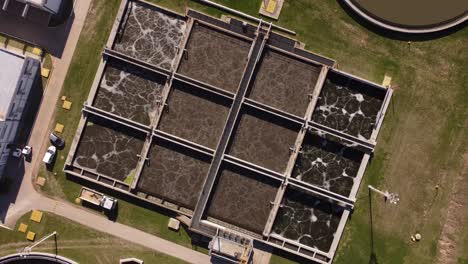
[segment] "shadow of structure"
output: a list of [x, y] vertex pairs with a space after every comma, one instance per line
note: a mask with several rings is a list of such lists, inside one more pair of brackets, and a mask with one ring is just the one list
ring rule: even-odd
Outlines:
[[0, 222], [4, 223], [6, 219], [6, 215], [10, 205], [15, 203], [25, 174], [25, 167], [24, 160], [20, 158], [16, 158], [10, 157], [8, 163], [7, 167], [5, 172], [7, 177], [6, 178], [5, 183], [1, 185], [0, 190]]
[[4, 34], [8, 36], [42, 48], [54, 57], [61, 58], [72, 26], [75, 18], [74, 10], [72, 10], [69, 18], [59, 26], [53, 27], [48, 27], [44, 25], [35, 24], [34, 22], [27, 20], [23, 18], [0, 10], [0, 33]]
[[373, 221], [372, 201], [372, 194], [370, 190], [368, 190], [369, 204], [369, 218], [370, 238], [370, 251], [371, 253], [369, 259], [369, 264], [378, 264], [378, 261], [377, 256], [375, 252], [374, 243]]
[[24, 146], [29, 140], [32, 129], [35, 123], [38, 111], [42, 102], [44, 90], [43, 84], [41, 80], [38, 80], [34, 86], [31, 90], [23, 117], [21, 123], [20, 129], [18, 130], [18, 134], [14, 143], [18, 146]]
[[49, 23], [49, 27], [56, 27], [66, 23], [73, 13], [73, 12], [75, 1], [67, 0], [69, 1], [63, 1], [62, 4], [61, 9], [58, 13], [57, 15], [52, 16], [50, 21]]
[[303, 258], [298, 255], [293, 254], [283, 250], [273, 249], [272, 254], [273, 254], [286, 259], [293, 263], [314, 264], [320, 264], [318, 263], [305, 258]]
[[[0, 185], [0, 222], [4, 222], [8, 210], [10, 205], [16, 202], [20, 187], [25, 174], [25, 159], [21, 158], [15, 158], [10, 155], [5, 173], [7, 177], [5, 183]], [[21, 122], [13, 146], [13, 148], [21, 148], [25, 146], [30, 138], [31, 132], [37, 117], [38, 110], [41, 104], [43, 97], [43, 92], [44, 90], [40, 78], [31, 89]], [[35, 153], [33, 149], [32, 155], [40, 155], [40, 153]], [[26, 161], [30, 161], [29, 157]]]
[[367, 20], [358, 14], [342, 0], [336, 0], [337, 2], [346, 13], [358, 23], [362, 26], [376, 34], [380, 36], [396, 40], [407, 41], [427, 41], [436, 39], [444, 37], [457, 32], [465, 28], [468, 24], [468, 20], [463, 23], [447, 29], [440, 31], [429, 33], [405, 33], [393, 31], [380, 27]]

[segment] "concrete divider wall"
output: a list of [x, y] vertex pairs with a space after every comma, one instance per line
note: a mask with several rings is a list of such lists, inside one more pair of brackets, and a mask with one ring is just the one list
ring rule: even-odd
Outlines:
[[[164, 69], [120, 53], [112, 49], [114, 43], [127, 11], [128, 1], [123, 0], [119, 12], [97, 73], [75, 137], [64, 170], [69, 174], [129, 196], [133, 198], [139, 199], [187, 216], [193, 216], [191, 230], [209, 236], [216, 234], [216, 229], [225, 228], [226, 224], [213, 223], [204, 213], [222, 162], [226, 162], [274, 179], [281, 183], [269, 218], [261, 237], [243, 232], [255, 239], [320, 263], [330, 263], [332, 260], [351, 209], [354, 204], [358, 189], [370, 156], [366, 153], [363, 159], [349, 197], [344, 197], [319, 187], [302, 183], [290, 178], [305, 137], [310, 127], [322, 129], [332, 135], [357, 144], [359, 148], [372, 151], [375, 144], [364, 142], [329, 128], [324, 128], [312, 122], [312, 114], [329, 70], [334, 71], [335, 61], [296, 47], [297, 41], [271, 31], [271, 24], [261, 22], [257, 27], [233, 18], [228, 23], [193, 10], [188, 10], [185, 19], [188, 23], [181, 46], [170, 70]], [[166, 140], [183, 148], [187, 148], [213, 158], [210, 171], [194, 212], [169, 201], [149, 195], [138, 190], [137, 185], [145, 162], [149, 155], [149, 150], [154, 140]], [[236, 94], [227, 91], [193, 79], [176, 72], [191, 33], [192, 23], [203, 23], [214, 29], [238, 38], [253, 40], [247, 63]], [[73, 159], [88, 117], [94, 115], [146, 133], [145, 147], [142, 151], [137, 174], [131, 185], [115, 180], [108, 176], [90, 172], [73, 164]], [[150, 126], [145, 126], [96, 108], [92, 106], [100, 82], [104, 73], [106, 61], [110, 59], [114, 59], [167, 76], [164, 99], [157, 116]], [[261, 58], [265, 45], [292, 58], [321, 66], [322, 69], [309, 103], [305, 116], [299, 117], [245, 97]], [[200, 89], [215, 96], [221, 96], [232, 101], [231, 111], [226, 121], [224, 131], [215, 150], [158, 130], [158, 125], [174, 80], [195, 89]], [[268, 113], [281, 120], [286, 120], [299, 127], [299, 133], [290, 157], [287, 170], [284, 175], [226, 154], [226, 147], [231, 138], [242, 107], [250, 107], [262, 113]], [[301, 188], [315, 197], [328, 200], [343, 207], [345, 212], [342, 216], [329, 252], [324, 252], [271, 233], [278, 209], [281, 204], [286, 188]], [[384, 104], [376, 130], [379, 131], [390, 96]], [[144, 4], [163, 12], [172, 12], [145, 2]], [[360, 78], [347, 74], [351, 78], [362, 81]], [[272, 240], [283, 241], [278, 244]], [[143, 2], [136, 0], [128, 0], [134, 2]], [[232, 229], [239, 228], [232, 225]], [[375, 140], [376, 135], [371, 139]]]

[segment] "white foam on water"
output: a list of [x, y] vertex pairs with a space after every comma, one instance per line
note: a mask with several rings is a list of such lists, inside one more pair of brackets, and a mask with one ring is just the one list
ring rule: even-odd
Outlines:
[[353, 98], [354, 96], [356, 100], [361, 103], [364, 102], [364, 96], [362, 94], [358, 93], [354, 94], [352, 94]]

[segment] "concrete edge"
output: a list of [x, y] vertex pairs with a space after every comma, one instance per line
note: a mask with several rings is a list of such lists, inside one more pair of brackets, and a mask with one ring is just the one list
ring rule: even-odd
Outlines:
[[343, 0], [346, 4], [348, 6], [355, 12], [362, 17], [373, 24], [386, 29], [393, 31], [404, 33], [414, 34], [418, 34], [431, 33], [445, 30], [456, 26], [463, 23], [468, 20], [468, 14], [463, 15], [459, 18], [447, 23], [443, 23], [442, 25], [436, 26], [421, 27], [420, 29], [414, 29], [396, 26], [386, 23], [374, 18], [367, 14], [360, 8], [357, 5], [353, 4], [351, 0]]
[[5, 256], [0, 258], [0, 263], [8, 263], [15, 260], [23, 260], [27, 259], [38, 260], [46, 260], [53, 261], [57, 263], [66, 264], [78, 264], [78, 263], [70, 259], [57, 255], [47, 253], [37, 252], [32, 252], [28, 253], [17, 253]]

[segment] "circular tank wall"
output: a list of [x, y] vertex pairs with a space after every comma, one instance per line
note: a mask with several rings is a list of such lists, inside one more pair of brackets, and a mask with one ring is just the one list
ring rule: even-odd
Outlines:
[[60, 264], [78, 264], [78, 263], [63, 257], [51, 254], [45, 253], [34, 252], [34, 253], [23, 254], [19, 253], [10, 255], [4, 257], [0, 257], [0, 264], [55, 264], [59, 263]]
[[455, 26], [465, 22], [468, 18], [468, 0], [448, 0], [444, 1], [438, 0], [397, 0], [387, 1], [365, 0], [342, 0], [362, 17], [376, 25], [390, 30], [408, 33], [429, 33], [444, 30]]

